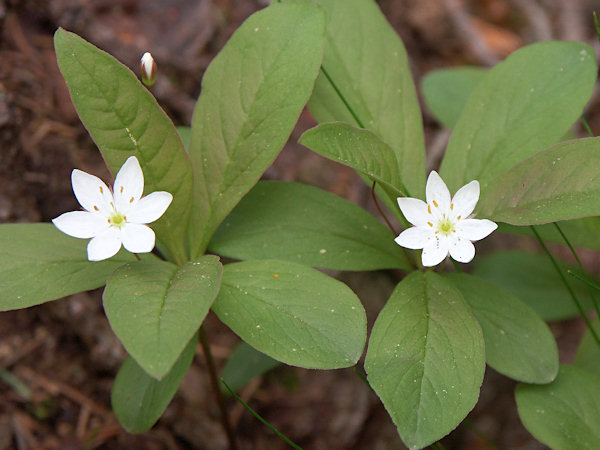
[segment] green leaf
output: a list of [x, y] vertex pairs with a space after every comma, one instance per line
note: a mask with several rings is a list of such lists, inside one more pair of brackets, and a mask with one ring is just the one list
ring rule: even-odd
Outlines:
[[275, 3], [245, 20], [207, 70], [202, 81], [202, 92], [194, 112], [190, 152], [194, 166], [194, 207], [188, 232], [192, 257], [199, 255], [204, 251], [212, 235], [221, 222], [273, 161], [285, 143], [310, 95], [321, 61], [324, 42], [324, 16], [320, 9], [308, 4], [285, 4]]
[[393, 234], [372, 216], [356, 205], [335, 195], [307, 185], [270, 181], [264, 181], [258, 183], [242, 200], [222, 224], [213, 237], [209, 246], [209, 251], [240, 260], [273, 258], [313, 266], [341, 270], [374, 270], [386, 268], [397, 268], [406, 269], [410, 267], [402, 250], [393, 240]]
[[461, 292], [469, 304], [482, 329], [485, 343], [486, 363], [497, 371], [515, 380], [529, 383], [544, 384], [554, 380], [558, 372], [558, 350], [552, 333], [536, 312], [510, 293], [487, 281], [464, 273], [450, 273], [446, 275]]
[[374, 0], [314, 0], [313, 2], [323, 8], [327, 16], [326, 44], [322, 67], [309, 106], [311, 112], [319, 123], [342, 121], [372, 131], [394, 150], [398, 163], [396, 170], [409, 197], [424, 197], [425, 177], [425, 155], [422, 119], [405, 49], [401, 40], [382, 14]]
[[153, 97], [130, 70], [108, 54], [72, 33], [58, 28], [54, 40], [59, 69], [64, 77], [81, 120], [100, 150], [112, 173], [116, 173], [129, 156], [136, 156], [144, 172], [145, 193], [156, 191], [167, 191], [174, 195], [173, 202], [163, 216], [151, 225], [159, 240], [166, 245], [177, 262], [181, 263], [187, 260], [184, 244], [184, 237], [188, 221], [192, 191], [192, 176], [191, 165], [180, 138], [171, 121]]
[[[497, 285], [521, 300], [535, 311], [544, 321], [557, 321], [579, 316], [577, 308], [549, 259], [544, 255], [512, 250], [511, 251], [499, 252], [478, 259], [472, 273]], [[582, 301], [585, 310], [592, 306], [589, 298], [589, 290], [584, 284], [568, 277], [576, 296]], [[565, 274], [568, 270], [579, 271], [561, 262], [562, 269]]]
[[158, 379], [167, 374], [183, 350], [188, 341], [201, 325], [219, 289], [222, 270], [219, 258], [213, 255], [205, 255], [180, 267], [160, 261], [135, 263], [123, 266], [116, 271], [110, 279], [104, 292], [103, 299], [104, 308], [111, 326], [128, 352], [148, 374]]
[[516, 165], [490, 182], [487, 190], [482, 192], [478, 209], [480, 214], [493, 220], [516, 225], [525, 225], [540, 224], [570, 219], [600, 215], [600, 177], [597, 176], [600, 171], [600, 138], [588, 138], [560, 143], [540, 152]]
[[450, 432], [461, 422], [477, 401], [485, 367], [484, 343], [481, 329], [462, 295], [450, 282], [433, 272], [413, 272], [398, 285], [378, 317], [371, 333], [365, 364], [369, 382], [381, 399], [397, 427], [402, 440], [409, 448], [422, 448], [438, 440]]
[[87, 240], [75, 239], [64, 234], [51, 224], [34, 223], [36, 224], [0, 224], [0, 300], [0, 311], [4, 311], [29, 307], [79, 292], [93, 289], [103, 286], [113, 271], [124, 264], [135, 261], [133, 255], [123, 250], [110, 259], [98, 262], [87, 261]]
[[488, 182], [524, 159], [558, 141], [579, 117], [592, 92], [596, 79], [597, 69], [593, 49], [585, 44], [574, 42], [542, 42], [525, 47], [517, 51], [495, 67], [482, 79], [469, 98], [455, 127], [441, 169], [441, 175], [451, 191], [455, 191], [469, 181], [476, 179], [481, 183], [483, 193]]
[[597, 375], [576, 367], [562, 365], [555, 381], [547, 385], [519, 385], [516, 390], [516, 399], [519, 415], [524, 425], [533, 435], [538, 440], [556, 450], [579, 449], [587, 449], [592, 450], [600, 448], [600, 379]]
[[[561, 229], [566, 235], [571, 243], [575, 247], [584, 247], [592, 249], [600, 250], [600, 217], [588, 217], [584, 218], [557, 222]], [[548, 241], [562, 244], [566, 244], [564, 240], [553, 224], [536, 225], [536, 230], [540, 235], [544, 241]], [[535, 237], [530, 227], [518, 226], [514, 226], [506, 224], [499, 224], [499, 231], [506, 233], [530, 236]]]
[[394, 194], [393, 198], [406, 195], [403, 191], [399, 176], [397, 159], [392, 149], [373, 133], [365, 129], [357, 128], [345, 123], [326, 123], [313, 128], [305, 132], [301, 137], [299, 142], [322, 156], [349, 166], [371, 179], [385, 186]]
[[[581, 341], [573, 364], [578, 367], [580, 367], [594, 373], [600, 377], [600, 348], [589, 329], [587, 329]], [[597, 318], [593, 323], [593, 326], [597, 334], [600, 334], [600, 323]]]
[[182, 352], [168, 374], [160, 381], [148, 375], [136, 362], [133, 358], [128, 357], [118, 372], [112, 389], [111, 398], [112, 407], [121, 425], [128, 431], [134, 433], [141, 433], [149, 430], [160, 417], [172, 399], [191, 364], [193, 359], [198, 339], [197, 335], [194, 335]]
[[487, 69], [465, 66], [446, 69], [441, 69], [432, 71], [426, 74], [422, 81], [422, 90], [425, 102], [427, 106], [434, 116], [446, 128], [453, 129], [471, 93], [487, 72]]
[[307, 368], [329, 369], [353, 366], [362, 354], [366, 338], [366, 315], [358, 298], [346, 285], [306, 266], [282, 261], [267, 260], [242, 262], [226, 265], [223, 275], [222, 287], [212, 309], [218, 317], [245, 341], [256, 349], [279, 361], [292, 365]]
[[[266, 355], [256, 350], [251, 346], [242, 341], [235, 349], [232, 355], [230, 356], [222, 370], [222, 377], [225, 381], [232, 391], [237, 391], [254, 378], [280, 365], [281, 363]], [[229, 393], [223, 384], [221, 388], [223, 393]]]

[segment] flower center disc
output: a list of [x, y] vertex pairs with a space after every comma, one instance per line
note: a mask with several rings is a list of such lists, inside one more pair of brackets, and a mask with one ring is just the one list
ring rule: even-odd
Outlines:
[[110, 216], [109, 222], [114, 226], [118, 228], [119, 228], [125, 224], [126, 220], [125, 216], [120, 213], [116, 213]]
[[450, 234], [454, 229], [454, 223], [450, 220], [446, 218], [443, 219], [438, 222], [438, 229], [442, 234], [446, 236]]

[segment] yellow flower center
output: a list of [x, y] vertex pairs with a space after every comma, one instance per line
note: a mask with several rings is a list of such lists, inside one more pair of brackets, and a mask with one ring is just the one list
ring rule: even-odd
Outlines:
[[449, 219], [445, 217], [439, 221], [437, 225], [437, 228], [439, 232], [446, 236], [447, 236], [454, 231], [454, 225], [453, 221], [449, 220]]
[[109, 223], [113, 226], [120, 228], [126, 223], [126, 217], [121, 213], [116, 212], [112, 214], [108, 220]]

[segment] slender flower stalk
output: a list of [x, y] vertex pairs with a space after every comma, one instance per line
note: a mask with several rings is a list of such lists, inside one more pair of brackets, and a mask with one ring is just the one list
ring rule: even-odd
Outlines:
[[122, 245], [133, 254], [151, 252], [155, 245], [155, 235], [152, 229], [146, 225], [155, 221], [162, 216], [174, 198], [169, 192], [158, 191], [142, 197], [144, 186], [144, 176], [137, 158], [132, 156], [123, 165], [116, 176], [113, 192], [97, 177], [77, 169], [73, 170], [71, 177], [74, 194], [85, 211], [75, 211], [64, 213], [52, 221], [57, 228], [64, 233], [77, 238], [91, 239], [87, 247], [88, 260], [93, 261], [100, 261], [111, 257], [117, 253]]
[[406, 219], [414, 226], [403, 231], [395, 240], [401, 246], [412, 249], [423, 249], [422, 256], [423, 266], [429, 267], [437, 265], [449, 255], [455, 260], [462, 263], [470, 262], [473, 258], [475, 253], [473, 242], [485, 238], [498, 227], [495, 223], [486, 219], [474, 219], [470, 217], [479, 199], [480, 189], [478, 181], [472, 181], [458, 190], [452, 199], [447, 187], [437, 172], [432, 171], [428, 178], [426, 186], [426, 202], [419, 199], [401, 197], [397, 199], [400, 208]]

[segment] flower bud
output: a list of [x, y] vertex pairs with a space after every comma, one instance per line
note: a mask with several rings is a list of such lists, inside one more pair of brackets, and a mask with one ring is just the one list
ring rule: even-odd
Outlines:
[[143, 83], [147, 86], [151, 86], [155, 83], [157, 70], [157, 66], [152, 56], [148, 51], [142, 57], [140, 62], [142, 78]]

